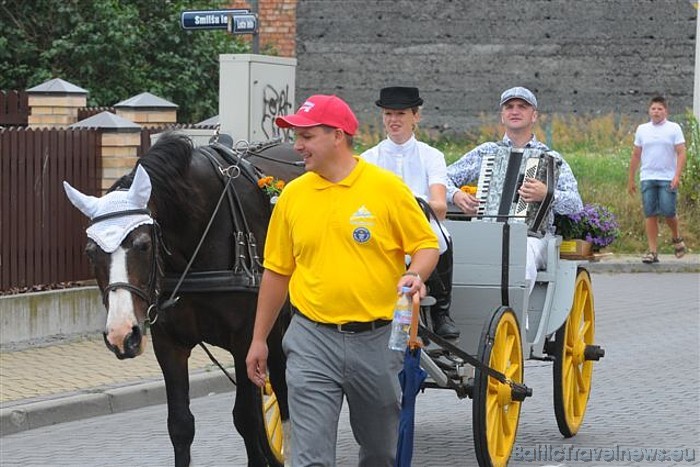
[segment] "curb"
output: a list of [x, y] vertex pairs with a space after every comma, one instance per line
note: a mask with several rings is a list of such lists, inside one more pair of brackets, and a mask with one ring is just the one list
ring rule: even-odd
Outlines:
[[639, 261], [620, 262], [614, 261], [607, 262], [603, 261], [584, 263], [584, 267], [591, 273], [696, 273], [700, 272], [700, 262], [682, 261], [673, 260], [671, 261], [664, 261], [652, 264], [646, 264]]
[[[58, 395], [53, 399], [24, 403], [20, 401], [17, 405], [0, 409], [0, 437], [46, 426], [98, 416], [113, 414], [153, 405], [166, 403], [165, 385], [162, 380], [145, 383], [137, 383], [128, 386], [86, 390], [68, 395]], [[190, 376], [190, 399], [194, 398], [235, 391], [235, 388], [225, 375], [219, 371], [197, 373]]]

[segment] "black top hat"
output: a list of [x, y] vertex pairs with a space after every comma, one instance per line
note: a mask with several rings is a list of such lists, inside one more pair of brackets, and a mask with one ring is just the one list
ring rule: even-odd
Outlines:
[[423, 99], [419, 97], [419, 92], [418, 88], [412, 87], [385, 87], [380, 90], [380, 99], [374, 102], [376, 105], [383, 108], [394, 109], [406, 109], [421, 106], [423, 103]]

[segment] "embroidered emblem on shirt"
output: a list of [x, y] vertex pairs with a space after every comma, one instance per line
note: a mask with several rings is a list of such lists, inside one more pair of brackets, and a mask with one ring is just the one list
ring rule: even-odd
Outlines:
[[373, 214], [363, 205], [350, 217], [350, 223], [354, 225], [367, 226], [373, 226], [375, 222], [375, 218]]
[[357, 227], [353, 232], [353, 238], [356, 242], [361, 244], [365, 243], [369, 240], [371, 236], [370, 232], [367, 228], [363, 227]]

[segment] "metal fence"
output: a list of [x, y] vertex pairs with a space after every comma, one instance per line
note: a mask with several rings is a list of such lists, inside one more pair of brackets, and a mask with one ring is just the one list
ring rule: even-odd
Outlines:
[[90, 279], [91, 275], [87, 260], [83, 252], [87, 219], [69, 203], [63, 191], [62, 181], [66, 180], [84, 193], [100, 196], [101, 160], [100, 131], [96, 129], [34, 129], [15, 127], [0, 130], [0, 291], [29, 288], [37, 284], [49, 284]]

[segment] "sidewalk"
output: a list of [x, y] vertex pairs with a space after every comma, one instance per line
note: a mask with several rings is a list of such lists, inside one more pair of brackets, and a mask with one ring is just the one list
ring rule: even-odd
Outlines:
[[[100, 334], [78, 340], [8, 352], [0, 352], [0, 436], [53, 424], [124, 411], [167, 402], [161, 372], [154, 355], [150, 340], [143, 355], [133, 359], [118, 360], [106, 347]], [[190, 359], [190, 397], [194, 398], [214, 393], [233, 391], [235, 387], [198, 345], [193, 349]], [[227, 351], [211, 346], [207, 346], [214, 356], [234, 378], [233, 358]]]
[[[61, 342], [14, 351], [0, 352], [0, 436], [63, 422], [120, 412], [166, 402], [161, 373], [154, 356], [150, 340], [143, 355], [133, 359], [119, 361], [105, 346], [100, 336], [91, 336], [82, 340]], [[640, 257], [615, 255], [602, 257], [599, 261], [585, 263], [591, 273], [656, 272], [700, 272], [700, 254], [689, 254], [679, 260], [671, 255], [661, 255], [657, 264], [649, 265], [641, 263]], [[192, 398], [235, 390], [234, 386], [199, 347], [195, 347], [190, 358], [190, 393]], [[233, 358], [226, 351], [210, 346], [211, 351], [233, 376]]]

